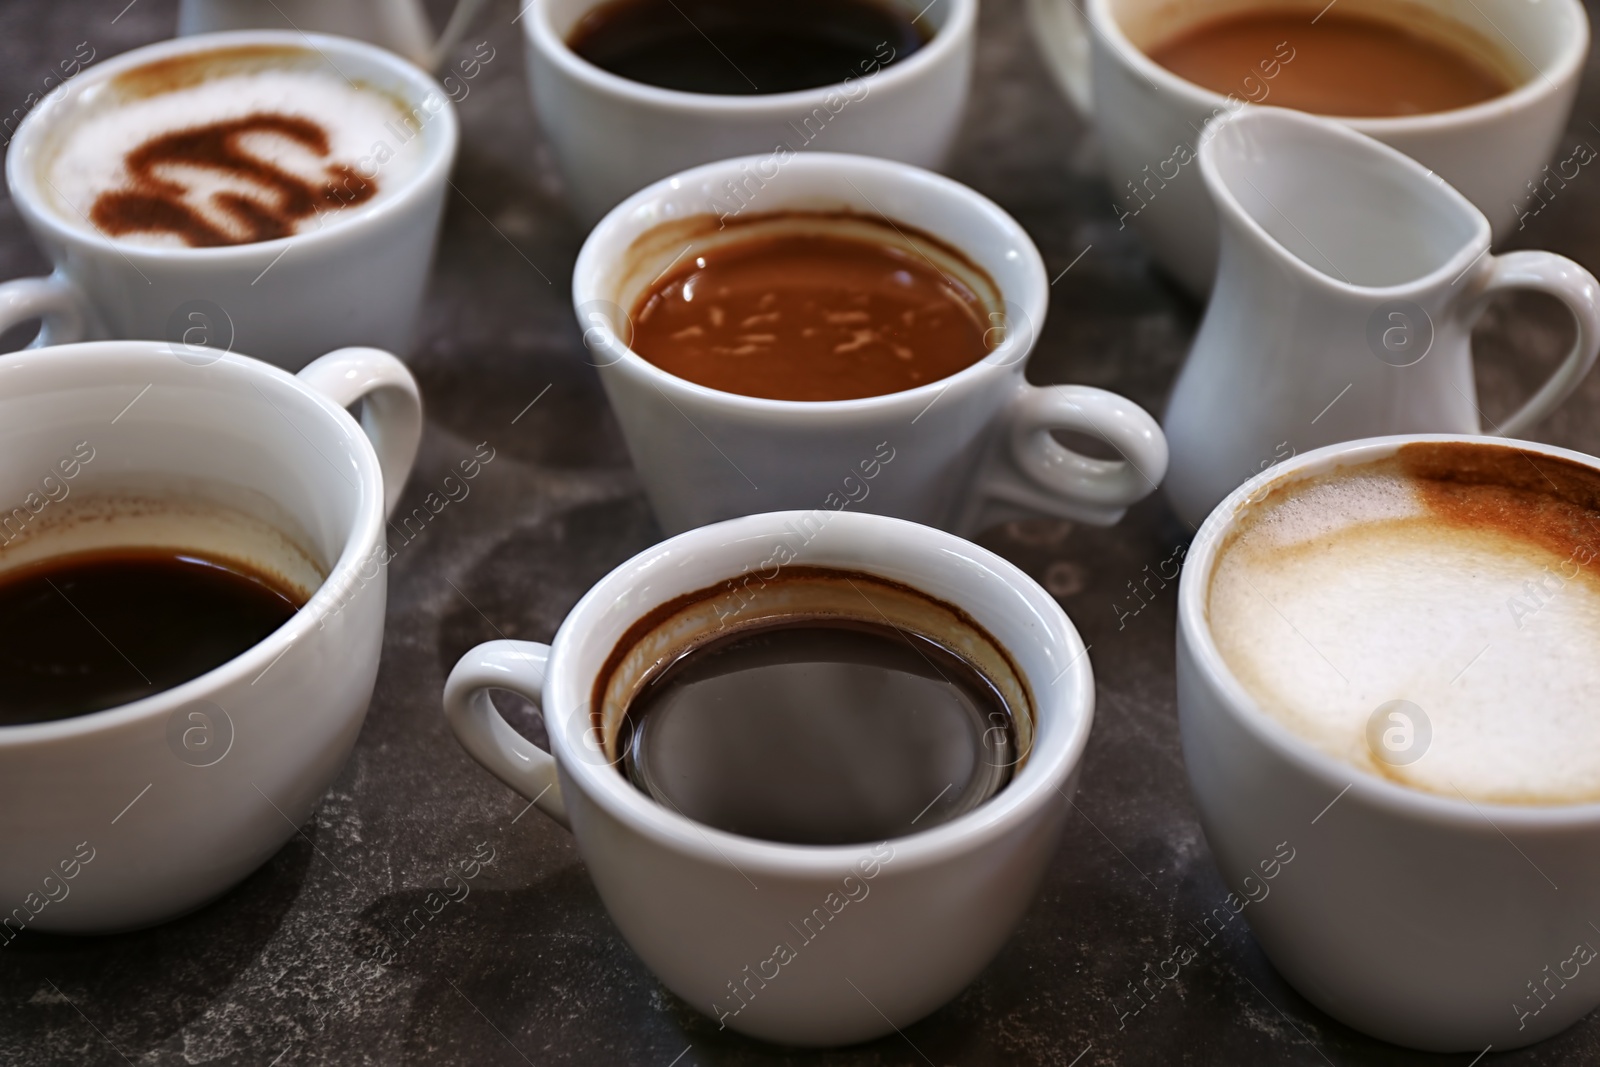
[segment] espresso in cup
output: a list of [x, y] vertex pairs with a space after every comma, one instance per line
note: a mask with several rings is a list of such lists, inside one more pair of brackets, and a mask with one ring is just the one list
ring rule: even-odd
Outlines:
[[[788, 1045], [854, 1044], [901, 1029], [957, 995], [990, 961], [1030, 906], [1054, 854], [1092, 719], [1094, 685], [1087, 652], [1057, 602], [1014, 566], [966, 540], [911, 523], [868, 514], [788, 511], [700, 527], [652, 547], [597, 582], [564, 619], [550, 646], [502, 639], [472, 648], [452, 668], [444, 690], [444, 713], [466, 753], [575, 835], [585, 866], [618, 930], [668, 989], [727, 1029]], [[491, 698], [509, 690], [539, 705], [550, 748], [539, 748], [503, 721]], [[669, 777], [658, 796], [628, 781], [629, 711], [643, 730], [643, 770]], [[756, 962], [770, 959], [755, 998], [730, 995]], [[995, 744], [1009, 732], [989, 691], [1010, 711], [1010, 749]], [[713, 727], [676, 733], [676, 717]], [[679, 704], [649, 703], [652, 691]]]
[[45, 198], [69, 225], [91, 224], [99, 233], [120, 241], [152, 246], [211, 247], [275, 240], [343, 220], [385, 200], [407, 185], [424, 163], [418, 135], [436, 109], [406, 106], [398, 97], [365, 82], [351, 81], [311, 49], [266, 44], [232, 46], [171, 56], [118, 73], [52, 134], [37, 164]]
[[705, 216], [699, 228], [716, 242], [693, 242], [678, 264], [663, 272], [638, 298], [631, 313], [633, 349], [661, 369], [708, 387], [749, 396], [786, 400], [827, 401], [884, 395], [942, 380], [984, 358], [1003, 330], [990, 330], [988, 313], [997, 300], [994, 282], [962, 254], [934, 236], [900, 224], [863, 216], [794, 213], [759, 216], [727, 223]]
[[[386, 598], [384, 523], [406, 480], [424, 422], [416, 382], [393, 355], [362, 347], [329, 352], [295, 376], [232, 352], [198, 368], [158, 341], [120, 341], [53, 347], [6, 359], [0, 411], [6, 446], [0, 458], [0, 587], [23, 582], [70, 604], [71, 615], [46, 602], [52, 624], [79, 622], [48, 655], [60, 687], [6, 660], [0, 751], [0, 897], [21, 901], [59, 857], [60, 842], [117, 821], [101, 841], [94, 876], [26, 924], [31, 931], [102, 933], [150, 926], [208, 903], [265, 862], [305, 822], [356, 742], [377, 675]], [[265, 588], [241, 593], [236, 580], [262, 584], [289, 601], [270, 610], [240, 609], [267, 599]], [[3, 644], [43, 640], [9, 617]], [[22, 723], [10, 711], [24, 687], [40, 698]], [[116, 655], [129, 675], [102, 673]], [[124, 703], [74, 716], [122, 696]], [[345, 410], [361, 402], [362, 424]], [[232, 573], [197, 577], [208, 566]]]
[[[584, 339], [663, 530], [677, 531], [764, 509], [861, 509], [965, 530], [1041, 512], [1108, 525], [1159, 482], [1168, 462], [1164, 439], [1149, 414], [1114, 394], [1078, 386], [1031, 387], [1024, 379], [1025, 363], [1044, 320], [1050, 282], [1037, 249], [1020, 225], [976, 192], [928, 172], [870, 157], [804, 151], [785, 158], [742, 157], [697, 168], [649, 186], [618, 207], [591, 232], [574, 267], [574, 304]], [[1057, 429], [1082, 432], [1110, 444], [1126, 461], [1106, 463], [1071, 453], [1050, 434]]]
[[324, 570], [301, 543], [261, 517], [202, 497], [176, 493], [73, 496], [51, 504], [34, 519], [22, 508], [8, 516], [0, 556], [0, 668], [8, 682], [0, 692], [0, 726], [68, 718], [122, 705], [167, 690], [201, 675], [245, 652], [280, 628], [305, 604], [322, 580]]
[[743, 95], [791, 92], [838, 83], [912, 54], [928, 40], [913, 11], [879, 0], [810, 0], [803, 4], [753, 4], [743, 0], [608, 0], [585, 13], [570, 31], [566, 44], [578, 55], [610, 73], [656, 87], [686, 92]]
[[1600, 473], [1557, 456], [1505, 446], [1460, 442], [1419, 442], [1404, 445], [1391, 457], [1274, 485], [1246, 505], [1218, 556], [1206, 600], [1207, 621], [1222, 659], [1261, 709], [1312, 745], [1354, 767], [1428, 793], [1495, 804], [1548, 805], [1600, 802], [1600, 748], [1594, 733], [1593, 700], [1600, 677], [1592, 654], [1600, 645]]
[[1509, 92], [1522, 80], [1516, 65], [1499, 48], [1466, 27], [1422, 7], [1402, 3], [1382, 12], [1272, 8], [1237, 11], [1189, 28], [1145, 50], [1151, 59], [1179, 76], [1216, 93], [1250, 95], [1266, 92], [1258, 101], [1321, 114], [1351, 117], [1387, 117], [1433, 113], [1471, 106]]
[[867, 574], [816, 567], [788, 567], [769, 581], [725, 583], [678, 597], [642, 618], [625, 633], [595, 680], [593, 721], [622, 773], [643, 793], [681, 815], [720, 830], [787, 844], [828, 845], [871, 843], [931, 829], [979, 806], [1004, 788], [1026, 756], [1032, 735], [1033, 704], [1009, 653], [965, 612], [901, 584]]
[[923, 166], [940, 166], [957, 131], [970, 83], [978, 0], [807, 0], [803, 3], [752, 3], [745, 0], [547, 0], [528, 8], [520, 23], [527, 36], [529, 85], [533, 106], [577, 217], [589, 226], [622, 200], [663, 177], [714, 160], [756, 153], [775, 156], [813, 150], [869, 154]]

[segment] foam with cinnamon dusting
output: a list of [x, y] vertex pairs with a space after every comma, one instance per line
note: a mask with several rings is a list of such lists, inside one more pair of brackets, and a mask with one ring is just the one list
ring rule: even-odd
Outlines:
[[101, 232], [132, 243], [171, 247], [228, 245], [270, 240], [338, 222], [402, 187], [419, 166], [422, 154], [417, 120], [388, 94], [350, 83], [333, 71], [286, 62], [281, 68], [261, 67], [255, 60], [235, 70], [220, 63], [198, 75], [115, 95], [70, 124], [45, 167], [46, 187], [62, 214], [77, 223], [87, 219]]
[[[1600, 559], [1600, 473], [1575, 463], [1496, 444], [1422, 443], [1405, 446], [1391, 459], [1304, 479], [1286, 479], [1242, 509], [1236, 529], [1221, 549], [1209, 583], [1207, 613], [1214, 639], [1225, 662], [1263, 710], [1316, 747], [1356, 767], [1420, 790], [1479, 802], [1556, 805], [1600, 800]], [[1406, 700], [1423, 709], [1432, 735], [1420, 760], [1404, 765], [1374, 756], [1367, 723], [1380, 704]]]

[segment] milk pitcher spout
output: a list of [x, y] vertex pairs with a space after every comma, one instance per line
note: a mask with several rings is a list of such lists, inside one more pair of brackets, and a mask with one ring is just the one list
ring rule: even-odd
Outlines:
[[[1241, 482], [1298, 452], [1355, 438], [1402, 433], [1447, 432], [1518, 434], [1551, 412], [1591, 368], [1600, 349], [1600, 284], [1578, 264], [1545, 251], [1490, 255], [1490, 226], [1480, 211], [1440, 178], [1398, 151], [1331, 121], [1284, 109], [1251, 107], [1208, 123], [1198, 153], [1201, 175], [1217, 208], [1221, 230], [1216, 286], [1162, 421], [1173, 456], [1164, 488], [1178, 515], [1194, 527]], [[1537, 289], [1565, 303], [1577, 322], [1577, 341], [1548, 382], [1515, 414], [1498, 425], [1484, 425], [1474, 387], [1469, 335], [1490, 294], [1501, 289]]]

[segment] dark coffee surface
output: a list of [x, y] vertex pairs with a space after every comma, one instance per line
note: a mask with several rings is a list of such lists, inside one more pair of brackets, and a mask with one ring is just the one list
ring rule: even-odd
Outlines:
[[[1428, 1055], [1367, 1039], [1309, 1004], [1268, 962], [1245, 925], [1309, 867], [1352, 798], [1306, 812], [1272, 896], [1235, 916], [1207, 845], [1184, 773], [1174, 694], [1175, 579], [1191, 534], [1158, 495], [1135, 505], [1116, 528], [1047, 520], [993, 528], [979, 538], [1052, 592], [1090, 645], [1097, 711], [1078, 786], [1059, 799], [1064, 834], [1017, 932], [960, 996], [920, 1021], [887, 1009], [900, 1033], [832, 1051], [778, 1047], [744, 1038], [665, 989], [627, 944], [598, 896], [573, 837], [483, 770], [451, 737], [438, 698], [455, 660], [479, 642], [504, 638], [549, 642], [574, 603], [612, 568], [661, 539], [573, 317], [569, 271], [586, 232], [563, 216], [557, 175], [531, 112], [521, 57], [527, 0], [492, 0], [441, 72], [461, 94], [461, 65], [486, 38], [499, 56], [464, 86], [462, 146], [412, 368], [422, 382], [428, 418], [416, 469], [396, 508], [384, 649], [371, 709], [348, 763], [324, 799], [293, 809], [285, 792], [261, 778], [260, 818], [296, 822], [300, 831], [254, 875], [211, 905], [157, 928], [111, 937], [52, 937], [26, 932], [0, 950], [0, 1064], [14, 1067], [191, 1067], [199, 1064], [292, 1067], [904, 1067], [1467, 1067], [1478, 1054]], [[1119, 229], [1114, 193], [1137, 174], [1105, 174], [1095, 130], [1062, 99], [1038, 53], [1022, 0], [982, 0], [972, 98], [948, 172], [1012, 212], [1039, 245], [1054, 286], [1027, 374], [1032, 383], [1078, 382], [1114, 390], [1159, 413], [1203, 310], [1156, 269], [1132, 225]], [[100, 2], [0, 0], [0, 99], [25, 109], [50, 70], [89, 37], [100, 61], [173, 32], [177, 0]], [[1473, 336], [1478, 401], [1488, 421], [1503, 422], [1571, 346], [1570, 316], [1538, 295], [1497, 296]], [[1563, 188], [1551, 179], [1502, 247], [1552, 249], [1592, 267], [1600, 263], [1600, 181], [1589, 164]], [[101, 849], [73, 888], [115, 870], [161, 784], [116, 820], [143, 781], [68, 841]], [[1600, 1062], [1600, 1017], [1531, 1048], [1488, 1051], [1475, 1067], [1589, 1067]], [[1600, 455], [1600, 375], [1589, 375], [1569, 401], [1525, 436]], [[1550, 174], [1583, 142], [1600, 148], [1600, 51], [1591, 56]], [[0, 279], [50, 271], [17, 212], [0, 212]], [[280, 739], [241, 731], [229, 757], [195, 774], [237, 774], [239, 756]], [[544, 728], [528, 706], [500, 701], [514, 727], [542, 745]], [[875, 888], [857, 916], [862, 923], [894, 921], [893, 898]], [[1298, 414], [1302, 426], [1320, 430], [1349, 398], [1311, 426], [1345, 381]], [[495, 460], [464, 484], [460, 464], [487, 440]], [[684, 464], [726, 463], [709, 442]], [[450, 0], [426, 0], [435, 27], [450, 15]], [[1508, 845], [1506, 862], [1544, 881]], [[1198, 956], [1173, 956], [1185, 933]]]
[[156, 549], [126, 549], [77, 554], [44, 560], [0, 576], [0, 726], [65, 718], [109, 708], [163, 691], [202, 674], [245, 651], [276, 630], [298, 610], [298, 602], [267, 579], [237, 564], [192, 553]]
[[747, 631], [692, 649], [645, 686], [629, 707], [620, 744], [626, 774], [646, 795], [694, 820], [741, 835], [781, 842], [822, 845], [874, 842], [932, 828], [990, 797], [1008, 782], [1015, 758], [1010, 713], [998, 692], [969, 663], [934, 642], [878, 623], [803, 619]]
[[859, 78], [916, 51], [926, 40], [913, 18], [879, 0], [611, 0], [587, 13], [570, 32], [568, 44], [577, 54], [611, 73], [653, 86], [687, 92], [742, 95], [796, 91], [843, 82], [848, 76]]
[[633, 348], [648, 361], [680, 377], [718, 390], [781, 400], [826, 401], [885, 395], [941, 380], [982, 359], [987, 352], [986, 324], [977, 295], [914, 251], [851, 237], [800, 234], [754, 237], [714, 248], [657, 279], [633, 309]]
[[1317, 16], [1315, 11], [1248, 11], [1208, 21], [1148, 51], [1151, 59], [1182, 77], [1211, 90], [1260, 103], [1337, 116], [1378, 117], [1425, 114], [1469, 106], [1509, 92], [1513, 83], [1485, 60], [1458, 45], [1437, 40], [1424, 26], [1411, 27], [1401, 18], [1379, 19], [1332, 9]]

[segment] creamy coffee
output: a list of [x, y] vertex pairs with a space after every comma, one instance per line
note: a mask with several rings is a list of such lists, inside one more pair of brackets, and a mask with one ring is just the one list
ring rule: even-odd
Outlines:
[[1600, 677], [1600, 473], [1574, 463], [1496, 444], [1408, 444], [1390, 460], [1279, 483], [1246, 505], [1211, 574], [1206, 614], [1219, 651], [1234, 675], [1267, 713], [1330, 756], [1420, 790], [1481, 803], [1557, 804], [1600, 800], [1600, 733], [1594, 701]]
[[1461, 25], [1420, 8], [1400, 3], [1380, 15], [1332, 8], [1238, 10], [1194, 26], [1148, 49], [1150, 58], [1183, 78], [1219, 93], [1246, 96], [1254, 102], [1343, 117], [1386, 117], [1435, 113], [1475, 105], [1511, 91], [1519, 81], [1510, 62], [1492, 45]]
[[420, 166], [426, 123], [444, 106], [443, 99], [412, 107], [373, 86], [348, 80], [313, 51], [293, 48], [244, 47], [172, 58], [122, 73], [66, 116], [40, 164], [46, 195], [63, 216], [77, 225], [87, 220], [103, 234], [138, 245], [207, 247], [273, 240], [341, 221], [403, 189]]

